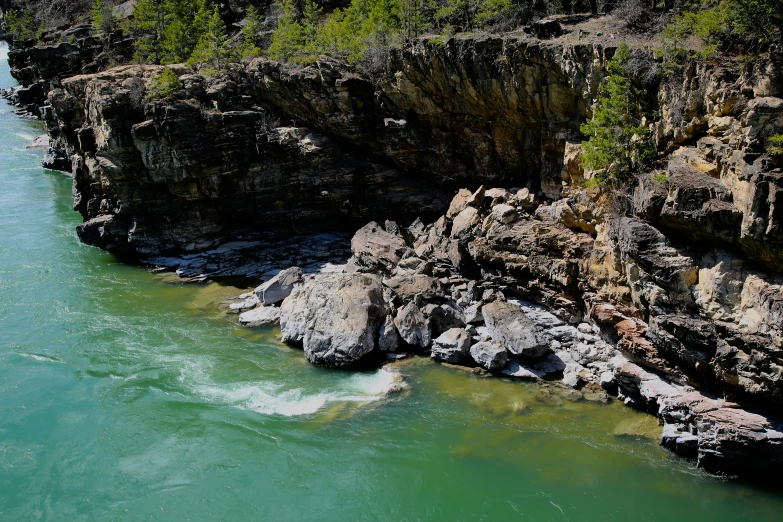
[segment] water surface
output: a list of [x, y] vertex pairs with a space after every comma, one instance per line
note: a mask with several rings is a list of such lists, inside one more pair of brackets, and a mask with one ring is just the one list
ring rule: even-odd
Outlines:
[[[226, 318], [218, 303], [238, 290], [216, 285], [190, 285], [118, 263], [110, 254], [79, 244], [74, 231], [81, 218], [71, 210], [71, 179], [39, 167], [40, 152], [24, 148], [41, 131], [41, 123], [19, 120], [5, 102], [0, 102], [0, 520], [377, 520], [694, 521], [781, 520], [782, 496], [708, 476], [657, 446], [655, 420], [615, 403], [607, 405], [580, 400], [554, 388], [475, 376], [418, 359], [399, 366], [409, 389], [382, 401], [378, 397], [394, 383], [392, 374], [382, 371], [358, 373], [320, 370], [307, 364], [300, 352], [280, 346], [275, 330], [245, 331]], [[0, 86], [14, 85], [4, 59], [0, 63]]]

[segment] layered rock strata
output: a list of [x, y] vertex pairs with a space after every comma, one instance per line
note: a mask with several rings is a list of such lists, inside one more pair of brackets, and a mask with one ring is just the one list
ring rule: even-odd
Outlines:
[[563, 152], [567, 139], [575, 137], [601, 79], [608, 52], [599, 45], [557, 46], [512, 36], [450, 40], [446, 47], [424, 40], [411, 49], [393, 53], [388, 72], [377, 81], [343, 64], [323, 56], [314, 66], [293, 69], [262, 58], [215, 78], [205, 78], [182, 66], [171, 66], [184, 86], [169, 99], [151, 98], [150, 81], [162, 71], [158, 66], [124, 66], [101, 73], [69, 78], [50, 91], [42, 113], [55, 146], [73, 161], [75, 207], [86, 218], [79, 235], [85, 241], [122, 254], [138, 256], [191, 251], [197, 241], [236, 233], [238, 228], [306, 230], [356, 227], [370, 219], [385, 218], [400, 220], [436, 216], [447, 206], [453, 185], [488, 180], [522, 183], [555, 197], [560, 193]]

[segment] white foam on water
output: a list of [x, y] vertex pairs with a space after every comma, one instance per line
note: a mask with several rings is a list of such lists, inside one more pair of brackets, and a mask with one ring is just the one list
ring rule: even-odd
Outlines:
[[35, 136], [31, 134], [18, 132], [19, 133], [13, 133], [14, 135], [23, 139], [27, 141], [32, 142], [35, 138]]
[[63, 363], [63, 361], [55, 357], [44, 355], [35, 354], [31, 353], [17, 352], [20, 356], [28, 358], [41, 362]]
[[8, 46], [6, 42], [2, 41], [0, 41], [0, 61], [9, 59], [8, 58]]
[[313, 414], [328, 404], [343, 402], [371, 402], [379, 400], [399, 382], [398, 374], [382, 369], [370, 374], [356, 374], [345, 380], [336, 380], [333, 390], [310, 392], [301, 388], [288, 388], [282, 384], [267, 382], [250, 382], [218, 383], [209, 375], [210, 363], [202, 359], [184, 363], [178, 380], [192, 394], [211, 403], [222, 404], [267, 415], [295, 416]]

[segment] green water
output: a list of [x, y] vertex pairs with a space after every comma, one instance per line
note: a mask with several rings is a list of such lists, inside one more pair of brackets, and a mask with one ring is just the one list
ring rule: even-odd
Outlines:
[[[574, 401], [539, 386], [478, 377], [417, 359], [398, 366], [409, 388], [384, 400], [379, 397], [393, 382], [389, 371], [354, 373], [319, 370], [307, 364], [299, 352], [278, 345], [275, 331], [244, 331], [225, 318], [217, 303], [238, 290], [214, 285], [187, 285], [122, 264], [106, 253], [80, 244], [73, 230], [80, 217], [71, 210], [70, 179], [38, 167], [40, 152], [23, 149], [41, 129], [39, 123], [20, 120], [0, 101], [0, 520], [514, 520], [557, 521], [782, 520], [783, 496], [708, 476], [657, 446], [655, 420], [619, 405]], [[14, 84], [4, 60], [0, 62], [0, 87]]]

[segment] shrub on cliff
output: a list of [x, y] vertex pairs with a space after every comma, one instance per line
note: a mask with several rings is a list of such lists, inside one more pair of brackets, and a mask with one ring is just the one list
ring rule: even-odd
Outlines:
[[664, 31], [664, 48], [677, 50], [686, 39], [694, 38], [702, 44], [701, 58], [711, 58], [719, 52], [762, 51], [776, 43], [783, 43], [783, 0], [703, 0], [692, 4], [672, 19]]
[[151, 99], [176, 98], [177, 96], [184, 87], [178, 76], [170, 68], [165, 68], [161, 73], [151, 81], [149, 89], [149, 95]]
[[245, 25], [241, 28], [242, 43], [238, 50], [237, 54], [240, 59], [251, 59], [261, 55], [261, 43], [259, 36], [263, 26], [261, 16], [255, 7], [250, 6], [247, 11], [245, 17]]
[[26, 40], [34, 38], [40, 40], [45, 28], [43, 24], [38, 24], [30, 11], [24, 10], [19, 13], [15, 9], [10, 9], [6, 15], [5, 26], [5, 32], [17, 40]]
[[594, 105], [592, 118], [581, 126], [581, 131], [588, 139], [583, 143], [582, 164], [585, 168], [596, 172], [596, 181], [600, 185], [626, 184], [651, 156], [655, 152], [649, 140], [649, 131], [641, 122], [642, 97], [638, 89], [633, 85], [629, 68], [631, 54], [628, 45], [623, 42], [607, 65], [609, 74], [600, 87], [599, 95]]
[[768, 140], [767, 152], [772, 155], [777, 156], [783, 156], [783, 134], [778, 134], [769, 137]]

